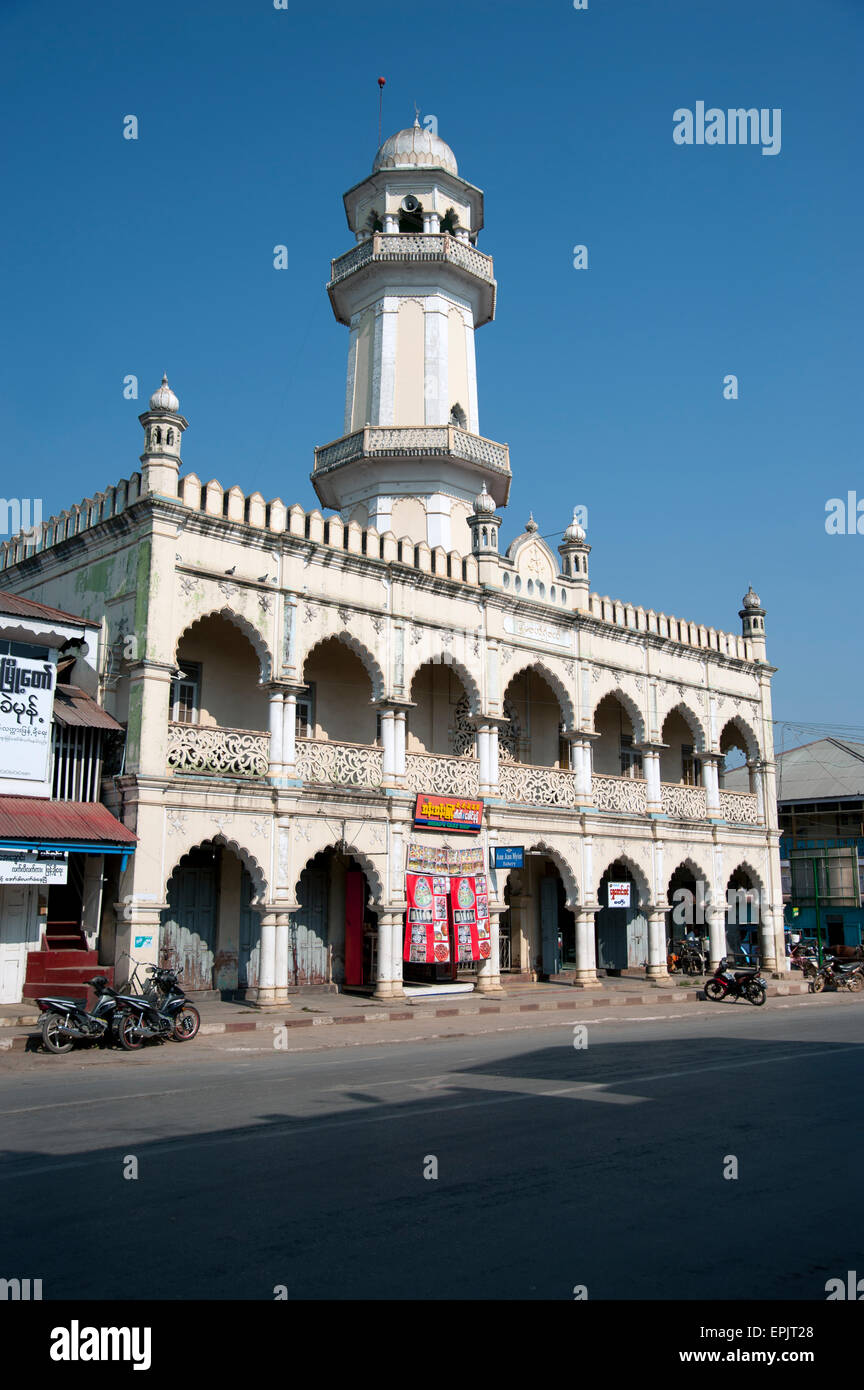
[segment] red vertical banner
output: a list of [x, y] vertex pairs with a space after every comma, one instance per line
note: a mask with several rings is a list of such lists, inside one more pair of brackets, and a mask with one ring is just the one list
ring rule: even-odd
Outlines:
[[450, 961], [448, 909], [449, 878], [436, 875], [408, 873], [406, 877], [407, 909], [403, 958], [406, 962], [436, 964], [444, 964]]
[[346, 874], [345, 926], [345, 983], [352, 986], [363, 985], [363, 939], [365, 896], [365, 879], [362, 870], [349, 870]]
[[451, 893], [451, 910], [458, 961], [476, 961], [489, 958], [491, 951], [491, 937], [489, 924], [488, 891], [487, 877], [483, 874], [452, 876], [450, 881]]

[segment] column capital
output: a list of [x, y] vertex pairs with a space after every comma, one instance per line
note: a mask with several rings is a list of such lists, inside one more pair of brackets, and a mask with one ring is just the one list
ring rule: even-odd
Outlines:
[[670, 745], [657, 741], [646, 740], [642, 742], [632, 744], [634, 750], [650, 754], [659, 754], [663, 751], [668, 749]]

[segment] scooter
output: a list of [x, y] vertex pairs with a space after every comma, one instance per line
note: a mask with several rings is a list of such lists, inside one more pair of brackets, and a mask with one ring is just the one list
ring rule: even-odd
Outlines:
[[55, 997], [37, 998], [36, 1003], [42, 1014], [41, 1035], [46, 1050], [58, 1054], [71, 1052], [75, 1041], [109, 1045], [116, 1016], [118, 995], [108, 985], [107, 976], [98, 976], [85, 983], [97, 993], [97, 1001], [92, 1011], [86, 1011], [86, 1000]]
[[143, 996], [117, 995], [116, 1000], [118, 1012], [117, 1034], [121, 1045], [125, 1050], [139, 1050], [147, 1040], [172, 1040], [182, 1042], [194, 1039], [200, 1028], [200, 1016], [197, 1009], [189, 1003], [178, 982], [179, 972], [149, 965], [148, 972], [151, 978], [146, 982]]
[[705, 997], [710, 1000], [720, 1002], [728, 998], [744, 998], [756, 1006], [764, 1005], [766, 998], [766, 981], [758, 975], [757, 970], [735, 971], [727, 968], [727, 958], [723, 957], [719, 962], [713, 977], [705, 985]]

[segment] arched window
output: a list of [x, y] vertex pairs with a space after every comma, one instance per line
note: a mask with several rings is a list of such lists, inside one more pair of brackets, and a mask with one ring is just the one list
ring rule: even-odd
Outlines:
[[161, 429], [157, 426], [154, 431], [154, 440], [157, 445], [161, 445]]
[[169, 429], [167, 433], [166, 440], [167, 445], [174, 445], [174, 433], [173, 429]]
[[451, 206], [441, 220], [440, 229], [442, 233], [447, 232], [452, 234], [457, 228], [459, 224], [457, 214]]

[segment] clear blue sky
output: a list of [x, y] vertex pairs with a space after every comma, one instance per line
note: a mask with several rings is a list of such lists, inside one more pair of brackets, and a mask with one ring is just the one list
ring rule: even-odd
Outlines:
[[[137, 417], [165, 368], [189, 423], [183, 458], [199, 475], [312, 507], [312, 448], [341, 434], [348, 332], [333, 319], [324, 288], [331, 259], [351, 246], [340, 195], [369, 172], [377, 143], [377, 75], [385, 75], [384, 136], [412, 122], [415, 99], [456, 153], [462, 175], [486, 190], [486, 227], [478, 245], [496, 259], [499, 317], [477, 334], [481, 431], [510, 444], [514, 481], [504, 531], [512, 539], [532, 509], [543, 533], [560, 532], [576, 502], [588, 506], [593, 589], [735, 631], [742, 594], [751, 581], [765, 603], [778, 719], [864, 725], [860, 607], [864, 536], [826, 536], [825, 500], [864, 487], [860, 431], [862, 210], [860, 76], [864, 5], [858, 0], [593, 0], [580, 12], [570, 2], [290, 3], [282, 12], [269, 0], [174, 0], [170, 3], [2, 0], [3, 252], [2, 493], [42, 496], [45, 516], [133, 472], [142, 443]], [[755, 147], [675, 145], [672, 112], [702, 100], [710, 107], [782, 108], [782, 151], [772, 158]], [[123, 400], [125, 374], [139, 376], [142, 400]], [[589, 270], [572, 269], [572, 246], [589, 246]], [[140, 118], [138, 142], [121, 138], [124, 115]], [[290, 269], [274, 271], [272, 247], [288, 245]], [[725, 374], [739, 376], [740, 399], [723, 400]]]

